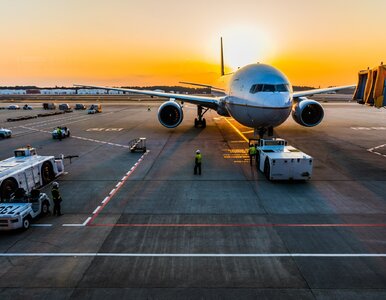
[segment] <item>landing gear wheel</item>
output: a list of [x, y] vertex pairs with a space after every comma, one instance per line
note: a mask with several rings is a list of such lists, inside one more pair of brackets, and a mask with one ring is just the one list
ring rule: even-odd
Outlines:
[[206, 120], [204, 117], [202, 120], [202, 128], [206, 128]]
[[1, 185], [0, 191], [1, 195], [1, 200], [8, 199], [10, 199], [12, 193], [13, 194], [15, 192], [18, 187], [18, 184], [15, 179], [11, 178], [7, 178], [9, 179], [4, 180], [2, 184]]
[[198, 128], [198, 123], [199, 123], [197, 118], [195, 118], [194, 123], [194, 127], [197, 128]]
[[42, 166], [41, 170], [43, 185], [47, 184], [53, 180], [54, 178], [54, 174], [52, 164], [48, 162], [44, 162]]
[[264, 173], [267, 179], [270, 180], [270, 165], [268, 159], [266, 159], [264, 165]]

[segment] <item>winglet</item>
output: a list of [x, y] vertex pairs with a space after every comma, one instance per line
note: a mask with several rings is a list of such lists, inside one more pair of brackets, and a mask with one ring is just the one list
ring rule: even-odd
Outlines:
[[220, 38], [221, 44], [221, 76], [224, 76], [225, 74], [224, 68], [224, 64], [223, 49], [223, 42], [222, 37]]

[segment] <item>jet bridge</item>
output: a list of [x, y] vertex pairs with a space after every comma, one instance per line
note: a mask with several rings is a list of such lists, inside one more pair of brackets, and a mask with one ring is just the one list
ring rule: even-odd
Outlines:
[[386, 65], [381, 64], [381, 65], [376, 67], [372, 69], [363, 70], [359, 71], [358, 76], [358, 83], [354, 95], [353, 100], [354, 100], [361, 104], [365, 104], [379, 108], [386, 107]]

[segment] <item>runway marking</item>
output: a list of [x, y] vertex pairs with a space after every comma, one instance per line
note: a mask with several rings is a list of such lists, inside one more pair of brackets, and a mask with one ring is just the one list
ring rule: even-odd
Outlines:
[[351, 127], [352, 130], [364, 130], [368, 131], [373, 130], [386, 130], [386, 127], [382, 126], [378, 127]]
[[377, 151], [374, 151], [381, 148], [386, 147], [386, 144], [382, 144], [384, 145], [380, 145], [366, 150], [369, 152], [380, 156], [386, 157], [386, 154], [383, 154]]
[[101, 203], [101, 205], [96, 208], [93, 213], [93, 216], [88, 218], [83, 224], [85, 224], [82, 226], [92, 226], [92, 224], [91, 224], [108, 203], [110, 202], [112, 198], [122, 187], [129, 177], [138, 166], [140, 162], [142, 162], [144, 157], [149, 153], [149, 150], [143, 154], [134, 165], [127, 174], [127, 175], [122, 178], [115, 187], [115, 188], [110, 191], [108, 196], [104, 198], [104, 199]]
[[[115, 146], [129, 149], [130, 147], [127, 145], [125, 145], [114, 143], [104, 141], [93, 139], [82, 137], [72, 135], [71, 138], [93, 142], [103, 144]], [[47, 133], [51, 134], [51, 132], [49, 131], [33, 128], [32, 128], [21, 126], [21, 128], [29, 129], [30, 130], [40, 132]]]
[[249, 143], [249, 141], [241, 131], [237, 128], [226, 118], [224, 118], [227, 123], [242, 137], [242, 139]]
[[27, 253], [19, 253], [0, 253], [0, 257], [70, 257], [74, 258], [79, 257], [186, 257], [190, 258], [195, 257], [205, 257], [209, 258], [213, 257], [232, 258], [279, 258], [283, 257], [294, 258], [298, 257], [313, 258], [361, 258], [366, 257], [370, 258], [375, 257], [377, 258], [382, 257], [386, 257], [386, 253], [228, 253], [230, 254], [224, 253], [90, 253], [79, 253], [75, 252], [67, 253]]
[[87, 222], [89, 222], [91, 219], [91, 217], [89, 217], [81, 224], [62, 224], [63, 227], [82, 227], [86, 226]]
[[96, 214], [101, 207], [102, 206], [98, 206], [93, 212], [93, 214]]
[[250, 228], [267, 227], [281, 227], [304, 228], [309, 227], [324, 228], [339, 227], [348, 228], [367, 227], [365, 228], [371, 227], [373, 228], [386, 227], [386, 223], [372, 224], [359, 224], [361, 223], [353, 224], [292, 224], [276, 224], [272, 223], [250, 224], [219, 224], [197, 223], [198, 224], [190, 223], [181, 224], [173, 223], [149, 223], [143, 223], [121, 224], [91, 224], [88, 226], [103, 227], [240, 227]]

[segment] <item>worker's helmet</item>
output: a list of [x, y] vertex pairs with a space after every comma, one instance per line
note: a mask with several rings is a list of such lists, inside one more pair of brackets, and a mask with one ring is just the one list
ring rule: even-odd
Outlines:
[[52, 186], [58, 188], [59, 187], [59, 183], [57, 182], [53, 182]]
[[198, 150], [200, 149], [196, 150], [196, 154], [200, 154], [200, 150]]

